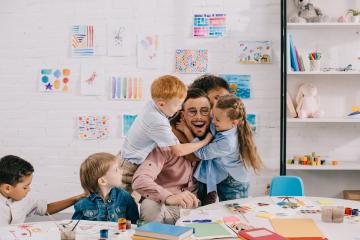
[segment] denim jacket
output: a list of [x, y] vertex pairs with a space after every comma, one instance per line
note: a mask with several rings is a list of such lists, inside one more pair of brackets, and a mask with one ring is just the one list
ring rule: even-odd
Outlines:
[[135, 224], [139, 217], [138, 207], [136, 203], [129, 193], [119, 188], [112, 188], [109, 194], [108, 200], [104, 201], [100, 195], [96, 193], [92, 193], [89, 197], [82, 199], [74, 205], [75, 211], [71, 219], [77, 219], [97, 221], [106, 221], [117, 222], [119, 218], [125, 218]]

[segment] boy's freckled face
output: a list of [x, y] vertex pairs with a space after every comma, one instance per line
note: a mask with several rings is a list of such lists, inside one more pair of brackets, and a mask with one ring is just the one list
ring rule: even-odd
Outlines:
[[169, 117], [173, 117], [177, 112], [181, 110], [183, 102], [184, 102], [185, 98], [186, 97], [181, 98], [175, 97], [169, 100], [164, 101], [164, 105], [161, 107], [161, 111], [163, 111], [163, 113]]
[[111, 165], [105, 176], [104, 176], [107, 182], [108, 186], [113, 187], [121, 187], [122, 185], [122, 171], [119, 166], [119, 161], [114, 161], [113, 165], [112, 163]]
[[10, 191], [8, 195], [11, 198], [16, 201], [19, 201], [23, 199], [28, 193], [31, 189], [30, 187], [32, 180], [33, 176], [32, 174], [27, 176], [22, 177], [21, 182], [17, 183], [15, 186], [11, 186], [10, 189]]

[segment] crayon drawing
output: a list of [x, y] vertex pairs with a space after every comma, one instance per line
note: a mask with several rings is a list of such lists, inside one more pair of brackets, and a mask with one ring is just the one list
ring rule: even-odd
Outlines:
[[135, 114], [123, 114], [122, 117], [122, 136], [126, 136], [132, 125], [137, 117], [137, 115]]
[[246, 115], [246, 119], [249, 124], [251, 127], [253, 133], [256, 133], [257, 127], [257, 115], [252, 113], [247, 113]]
[[193, 36], [196, 37], [222, 37], [225, 35], [226, 29], [226, 14], [218, 13], [214, 13], [210, 14], [194, 14], [193, 21], [194, 19], [193, 26]]
[[72, 27], [71, 46], [72, 52], [72, 56], [75, 57], [94, 56], [95, 52], [94, 45], [94, 27], [91, 25], [76, 25]]
[[111, 79], [111, 98], [115, 100], [141, 100], [142, 98], [143, 92], [142, 85], [143, 87], [143, 82], [141, 77], [131, 76], [112, 76]]
[[4, 226], [0, 228], [0, 240], [18, 240], [41, 239], [45, 239], [60, 240], [60, 236], [58, 228], [54, 222], [40, 222], [38, 223], [26, 223], [18, 225], [11, 225], [4, 227]]
[[229, 85], [231, 93], [242, 99], [247, 99], [251, 98], [250, 79], [250, 75], [243, 75], [227, 74], [223, 74], [219, 76], [221, 77], [227, 81]]
[[104, 139], [108, 137], [109, 133], [109, 120], [107, 116], [103, 115], [91, 115], [87, 116], [79, 116], [78, 118], [79, 138], [82, 140], [87, 140]]
[[142, 34], [138, 36], [138, 44], [137, 48], [138, 66], [139, 68], [143, 68], [154, 69], [159, 67], [160, 61], [159, 43], [159, 39], [158, 35], [154, 34], [155, 35], [146, 34]]
[[104, 79], [104, 69], [94, 64], [83, 64], [81, 67], [80, 89], [80, 91], [81, 95], [103, 95], [105, 90]]
[[44, 92], [62, 92], [66, 93], [69, 92], [70, 86], [69, 88], [71, 77], [71, 73], [70, 69], [65, 68], [63, 69], [57, 69], [55, 68], [53, 69], [44, 68], [40, 70], [39, 85], [39, 91]]
[[111, 56], [128, 56], [132, 53], [130, 51], [131, 49], [130, 28], [128, 24], [122, 24], [113, 22], [113, 23], [108, 24], [107, 28], [108, 50], [108, 55]]
[[263, 64], [270, 63], [272, 62], [271, 47], [271, 42], [269, 41], [239, 41], [238, 44], [239, 49], [239, 53], [238, 57], [241, 64]]
[[183, 73], [205, 73], [207, 72], [208, 62], [208, 50], [204, 49], [197, 50], [179, 49], [177, 50], [176, 51], [176, 66], [175, 68], [176, 72]]

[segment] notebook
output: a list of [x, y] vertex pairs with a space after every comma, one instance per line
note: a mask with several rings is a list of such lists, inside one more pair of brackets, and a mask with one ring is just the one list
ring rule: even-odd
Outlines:
[[194, 235], [195, 239], [200, 240], [210, 239], [221, 238], [231, 238], [236, 237], [236, 234], [234, 233], [229, 229], [222, 223], [219, 223], [211, 222], [209, 223], [193, 223], [186, 225], [186, 226], [194, 228]]
[[135, 235], [140, 236], [154, 238], [166, 239], [173, 240], [179, 240], [184, 239], [192, 235], [193, 232], [193, 228], [189, 227], [178, 226], [153, 222], [151, 222], [135, 229]]
[[265, 228], [254, 228], [256, 229], [243, 230], [239, 231], [238, 235], [243, 238], [247, 240], [288, 240], [278, 234], [271, 231]]
[[270, 219], [270, 221], [276, 233], [277, 233], [287, 238], [292, 238], [296, 239], [307, 238], [326, 239], [317, 226], [313, 219], [299, 218], [289, 219], [291, 218], [281, 218], [283, 219], [276, 218], [272, 218], [274, 219]]

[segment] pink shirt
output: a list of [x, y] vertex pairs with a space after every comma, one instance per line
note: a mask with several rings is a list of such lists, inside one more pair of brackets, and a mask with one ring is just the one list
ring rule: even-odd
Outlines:
[[196, 181], [193, 177], [193, 172], [197, 162], [192, 162], [187, 160], [183, 157], [176, 157], [169, 148], [155, 148], [148, 156], [146, 160], [142, 163], [134, 174], [132, 186], [133, 190], [139, 192], [144, 197], [156, 201], [160, 203], [164, 203], [167, 197], [187, 190], [196, 194], [197, 188]]

